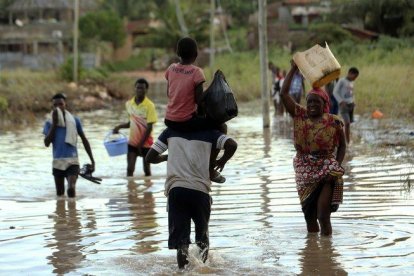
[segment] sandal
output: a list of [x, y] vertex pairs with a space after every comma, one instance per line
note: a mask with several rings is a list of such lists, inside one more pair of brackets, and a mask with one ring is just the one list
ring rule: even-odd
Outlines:
[[102, 179], [97, 177], [92, 176], [92, 172], [90, 166], [92, 165], [88, 164], [85, 164], [80, 171], [79, 175], [85, 179], [97, 184], [101, 184]]
[[210, 176], [210, 180], [217, 183], [224, 183], [226, 180], [227, 179], [218, 172], [219, 171], [214, 171], [214, 176]]

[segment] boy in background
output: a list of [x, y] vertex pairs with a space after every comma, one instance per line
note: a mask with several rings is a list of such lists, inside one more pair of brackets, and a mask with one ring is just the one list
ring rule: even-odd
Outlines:
[[130, 128], [130, 133], [128, 141], [127, 168], [127, 176], [133, 176], [137, 157], [140, 156], [143, 158], [143, 168], [145, 176], [150, 176], [151, 174], [150, 164], [145, 161], [145, 156], [153, 143], [152, 132], [153, 128], [153, 124], [157, 122], [157, 114], [153, 102], [146, 96], [149, 85], [145, 79], [141, 78], [135, 82], [135, 96], [126, 103], [126, 109], [129, 116], [129, 121], [126, 123], [120, 124], [113, 129], [113, 133], [118, 133], [121, 128]]

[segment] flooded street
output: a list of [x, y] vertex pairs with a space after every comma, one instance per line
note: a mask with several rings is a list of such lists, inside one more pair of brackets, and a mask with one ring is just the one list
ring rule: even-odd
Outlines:
[[[253, 111], [243, 113], [228, 124], [229, 133], [239, 144], [238, 151], [222, 172], [228, 182], [221, 184], [213, 183], [213, 202], [210, 226], [211, 253], [206, 265], [191, 256], [191, 265], [185, 273], [216, 275], [412, 275], [414, 268], [414, 193], [411, 189], [414, 177], [414, 153], [402, 146], [378, 146], [376, 126], [362, 129], [347, 151], [344, 164], [345, 170], [344, 203], [332, 216], [333, 238], [322, 238], [317, 235], [308, 235], [295, 187], [292, 159], [295, 153], [292, 142], [291, 121], [287, 118], [273, 118], [272, 127], [264, 132], [259, 108], [256, 115]], [[96, 160], [96, 176], [104, 178], [100, 186], [79, 178], [77, 185], [77, 196], [75, 200], [57, 199], [51, 170], [52, 152], [44, 147], [41, 120], [30, 129], [13, 132], [2, 132], [0, 138], [0, 275], [163, 275], [180, 274], [176, 268], [175, 251], [167, 249], [168, 236], [166, 202], [163, 192], [167, 164], [152, 165], [152, 178], [143, 178], [141, 159], [138, 159], [134, 179], [126, 179], [126, 156], [109, 158], [103, 144], [103, 138], [115, 125], [127, 120], [122, 111], [103, 110], [90, 113], [79, 114]], [[80, 143], [80, 164], [90, 162]], [[156, 138], [164, 126], [161, 120], [154, 129]], [[158, 113], [161, 118], [164, 114], [161, 108]]]

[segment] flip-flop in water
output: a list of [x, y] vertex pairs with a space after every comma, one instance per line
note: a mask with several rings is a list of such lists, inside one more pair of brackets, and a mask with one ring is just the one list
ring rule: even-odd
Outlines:
[[97, 184], [101, 184], [102, 179], [100, 178], [93, 177], [92, 175], [78, 174], [82, 177], [87, 180]]

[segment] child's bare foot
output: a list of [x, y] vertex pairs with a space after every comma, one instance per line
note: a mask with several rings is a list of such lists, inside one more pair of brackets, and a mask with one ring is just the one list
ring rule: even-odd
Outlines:
[[226, 180], [226, 178], [221, 175], [218, 171], [214, 170], [210, 172], [210, 180], [217, 183], [224, 183]]

